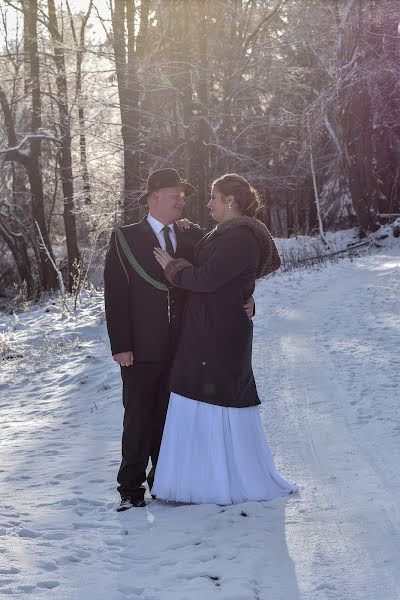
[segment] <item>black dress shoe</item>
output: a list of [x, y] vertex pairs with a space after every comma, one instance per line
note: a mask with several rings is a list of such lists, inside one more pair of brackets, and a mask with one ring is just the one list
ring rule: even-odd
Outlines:
[[116, 512], [122, 512], [127, 510], [133, 507], [146, 507], [146, 503], [144, 499], [145, 498], [140, 498], [122, 497], [119, 505], [116, 510], [118, 511]]

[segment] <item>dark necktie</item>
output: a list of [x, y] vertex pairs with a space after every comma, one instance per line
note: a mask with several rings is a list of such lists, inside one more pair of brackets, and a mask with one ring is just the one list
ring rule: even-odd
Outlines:
[[173, 244], [170, 237], [170, 230], [169, 226], [164, 226], [162, 230], [162, 231], [164, 235], [166, 246], [166, 250], [172, 257], [174, 254], [174, 249]]

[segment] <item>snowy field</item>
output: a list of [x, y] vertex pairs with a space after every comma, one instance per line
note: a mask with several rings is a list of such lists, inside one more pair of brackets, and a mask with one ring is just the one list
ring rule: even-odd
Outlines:
[[147, 508], [116, 513], [115, 477], [119, 463], [122, 414], [119, 373], [110, 357], [100, 293], [85, 298], [78, 312], [64, 315], [58, 305], [50, 302], [15, 316], [0, 314], [0, 344], [4, 357], [0, 364], [0, 453], [0, 597], [65, 600], [400, 600], [400, 244], [393, 240], [382, 248], [352, 261], [347, 258], [314, 270], [284, 272], [258, 284], [256, 291], [254, 366], [260, 394], [263, 423], [280, 473], [300, 486], [300, 494], [278, 501], [231, 506], [173, 506], [150, 500]]

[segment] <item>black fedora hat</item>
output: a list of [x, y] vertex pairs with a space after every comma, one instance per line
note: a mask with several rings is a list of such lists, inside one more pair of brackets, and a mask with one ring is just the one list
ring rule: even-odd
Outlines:
[[181, 187], [185, 193], [185, 197], [190, 195], [197, 190], [192, 185], [181, 179], [177, 171], [171, 167], [157, 170], [150, 174], [147, 181], [147, 191], [139, 197], [139, 204], [141, 205], [146, 204], [148, 198], [150, 194], [163, 188], [172, 187]]

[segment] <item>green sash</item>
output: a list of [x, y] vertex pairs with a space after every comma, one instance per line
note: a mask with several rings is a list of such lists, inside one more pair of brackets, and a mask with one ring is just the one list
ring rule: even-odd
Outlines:
[[[127, 241], [120, 228], [115, 229], [116, 239], [121, 247], [129, 263], [140, 277], [141, 277], [148, 283], [157, 289], [167, 292], [168, 302], [168, 319], [170, 322], [170, 291], [168, 287], [164, 284], [158, 281], [146, 272], [134, 256], [129, 246]], [[124, 269], [126, 273], [126, 271], [118, 251], [121, 262]]]

